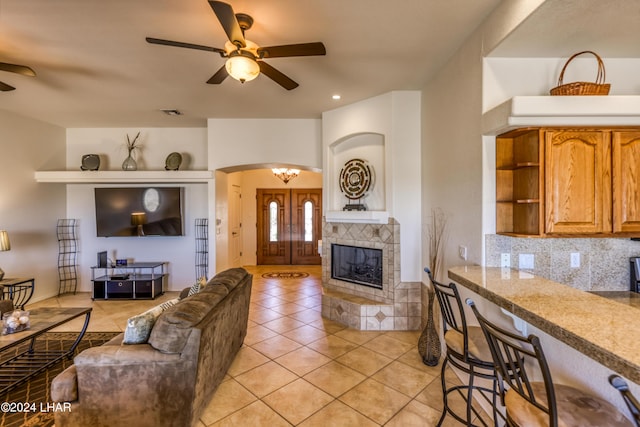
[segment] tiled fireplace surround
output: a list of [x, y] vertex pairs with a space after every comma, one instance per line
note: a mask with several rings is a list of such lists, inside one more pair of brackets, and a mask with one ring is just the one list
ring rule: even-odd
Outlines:
[[[323, 294], [322, 299], [322, 316], [359, 330], [418, 330], [421, 325], [421, 282], [400, 282], [400, 226], [395, 219], [389, 218], [388, 224], [329, 222], [323, 222], [322, 269]], [[330, 278], [331, 277], [331, 244], [338, 244], [383, 250], [383, 290]]]

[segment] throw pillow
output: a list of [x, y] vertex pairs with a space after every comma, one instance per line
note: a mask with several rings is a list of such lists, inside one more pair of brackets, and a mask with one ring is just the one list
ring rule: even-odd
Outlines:
[[161, 313], [178, 302], [178, 298], [168, 301], [152, 308], [138, 315], [132, 317], [127, 320], [127, 325], [124, 333], [123, 344], [137, 344], [146, 343], [153, 327], [157, 319]]
[[200, 277], [197, 282], [193, 285], [191, 287], [188, 292], [187, 296], [190, 296], [198, 293], [206, 284], [206, 278], [204, 277]]

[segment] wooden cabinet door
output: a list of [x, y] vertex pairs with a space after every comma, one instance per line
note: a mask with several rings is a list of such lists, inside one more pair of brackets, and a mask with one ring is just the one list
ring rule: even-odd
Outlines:
[[611, 151], [610, 132], [603, 131], [557, 130], [548, 130], [545, 134], [545, 203], [546, 233], [563, 234], [610, 233], [612, 229], [611, 220]]
[[612, 177], [613, 199], [613, 232], [640, 232], [640, 131], [625, 131], [623, 132], [614, 132], [612, 140]]

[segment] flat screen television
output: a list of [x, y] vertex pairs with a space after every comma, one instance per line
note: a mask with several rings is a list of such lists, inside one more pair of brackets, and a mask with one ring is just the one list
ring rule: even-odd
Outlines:
[[118, 188], [95, 188], [95, 204], [97, 237], [153, 236], [183, 236], [182, 202], [183, 187], [120, 187]]

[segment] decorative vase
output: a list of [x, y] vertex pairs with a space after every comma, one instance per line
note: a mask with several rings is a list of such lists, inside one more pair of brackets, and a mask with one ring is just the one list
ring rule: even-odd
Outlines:
[[428, 288], [428, 300], [427, 321], [426, 325], [419, 338], [418, 343], [418, 351], [422, 358], [424, 364], [430, 366], [436, 366], [440, 360], [441, 350], [439, 336], [435, 326], [433, 311], [433, 306], [435, 294], [433, 289], [430, 285]]
[[122, 169], [125, 171], [133, 171], [137, 170], [137, 164], [134, 158], [132, 156], [130, 151], [128, 155], [125, 159], [122, 164]]

